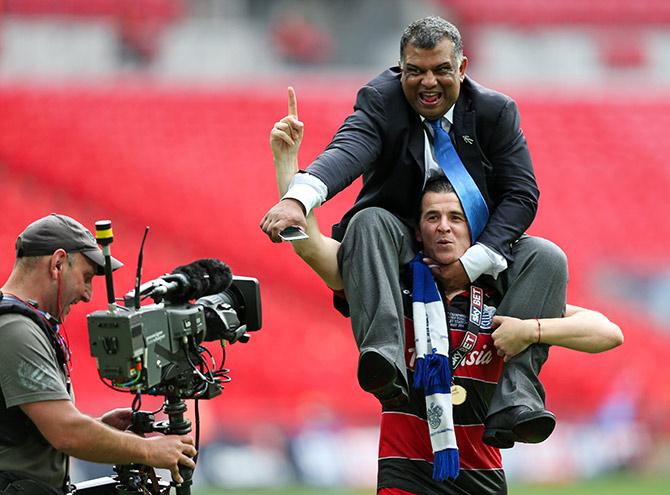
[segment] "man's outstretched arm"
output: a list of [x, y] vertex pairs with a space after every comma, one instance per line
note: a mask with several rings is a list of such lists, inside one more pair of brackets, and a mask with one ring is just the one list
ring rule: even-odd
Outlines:
[[504, 316], [495, 316], [493, 322], [497, 329], [493, 332], [492, 337], [499, 356], [503, 356], [506, 361], [526, 349], [529, 345], [540, 343], [559, 346], [583, 352], [594, 353], [603, 352], [623, 344], [623, 334], [618, 326], [601, 313], [572, 305], [566, 305], [566, 316], [562, 318], [553, 318], [529, 319], [521, 320], [516, 318]]
[[[288, 92], [288, 115], [275, 124], [270, 134], [270, 145], [272, 150], [279, 196], [282, 197], [286, 192], [291, 182], [298, 170], [298, 161], [297, 157], [300, 145], [302, 141], [304, 126], [297, 118], [297, 99], [293, 88], [289, 87]], [[291, 242], [295, 251], [332, 289], [341, 289], [343, 285], [337, 263], [337, 253], [340, 243], [332, 238], [323, 235], [320, 230], [314, 213], [310, 212], [306, 217], [304, 229], [310, 238]]]
[[[381, 130], [379, 124], [385, 120], [385, 110], [381, 95], [373, 87], [365, 86], [359, 91], [353, 113], [349, 115], [328, 146], [308, 168], [306, 178], [301, 178], [299, 189], [294, 185], [287, 195], [268, 211], [261, 222], [261, 229], [275, 242], [280, 242], [279, 232], [290, 226], [306, 227], [305, 217], [312, 209], [344, 189], [371, 167], [381, 152], [382, 144]], [[297, 118], [297, 105], [292, 105], [289, 93], [289, 111], [287, 117]]]

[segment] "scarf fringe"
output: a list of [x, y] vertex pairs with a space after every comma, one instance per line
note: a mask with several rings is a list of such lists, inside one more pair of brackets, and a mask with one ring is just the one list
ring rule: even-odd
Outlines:
[[435, 393], [450, 393], [451, 374], [448, 357], [440, 354], [432, 354], [426, 357], [427, 363], [426, 382], [425, 391], [427, 395], [431, 395]]
[[448, 357], [437, 353], [433, 353], [417, 359], [415, 365], [413, 388], [425, 390], [426, 395], [431, 395], [435, 393], [449, 393], [451, 381], [451, 371]]
[[426, 359], [423, 357], [418, 357], [415, 362], [414, 379], [413, 384], [414, 388], [419, 390], [423, 390], [425, 385], [426, 366]]
[[445, 449], [434, 453], [434, 459], [433, 480], [442, 481], [449, 479], [449, 478], [454, 479], [458, 476], [460, 470], [459, 465], [460, 465], [458, 449]]

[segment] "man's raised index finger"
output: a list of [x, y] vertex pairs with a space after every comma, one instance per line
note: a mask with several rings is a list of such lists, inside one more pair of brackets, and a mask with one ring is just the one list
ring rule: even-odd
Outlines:
[[295, 92], [293, 87], [289, 86], [288, 89], [288, 115], [295, 117], [297, 120], [298, 116], [297, 105], [297, 100]]

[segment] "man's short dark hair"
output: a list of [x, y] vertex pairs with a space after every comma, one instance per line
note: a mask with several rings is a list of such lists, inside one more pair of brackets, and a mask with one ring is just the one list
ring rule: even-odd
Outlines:
[[408, 26], [403, 32], [400, 43], [400, 60], [404, 61], [405, 47], [409, 44], [422, 49], [432, 49], [444, 38], [450, 39], [454, 46], [454, 54], [459, 62], [463, 57], [463, 48], [461, 36], [459, 31], [454, 25], [440, 17], [434, 16], [429, 16], [415, 21]]
[[428, 180], [426, 184], [422, 195], [428, 192], [439, 193], [455, 193], [453, 186], [449, 180], [445, 177], [436, 177]]
[[452, 193], [456, 194], [455, 190], [452, 185], [450, 181], [445, 177], [435, 177], [428, 180], [421, 195], [421, 199], [420, 199], [416, 217], [419, 223], [421, 219], [423, 198], [425, 194], [430, 192], [435, 193]]

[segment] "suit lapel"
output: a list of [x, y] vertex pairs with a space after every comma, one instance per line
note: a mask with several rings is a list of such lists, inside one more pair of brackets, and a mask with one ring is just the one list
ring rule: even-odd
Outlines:
[[454, 123], [450, 130], [451, 135], [457, 152], [463, 163], [470, 174], [481, 189], [484, 180], [482, 162], [484, 158], [481, 154], [476, 132], [476, 114], [474, 110], [468, 111], [464, 108], [466, 107], [465, 98], [461, 95], [456, 104], [454, 111]]
[[461, 97], [457, 101], [454, 111], [454, 124], [450, 130], [454, 143], [456, 149], [461, 159], [467, 167], [469, 163], [477, 163], [480, 157], [476, 140], [475, 121], [476, 116], [474, 111], [466, 111], [464, 100], [465, 98]]
[[408, 147], [411, 155], [420, 169], [423, 177], [425, 175], [425, 136], [421, 118], [414, 112], [412, 112], [414, 117], [411, 121], [412, 128], [409, 133], [409, 138]]

